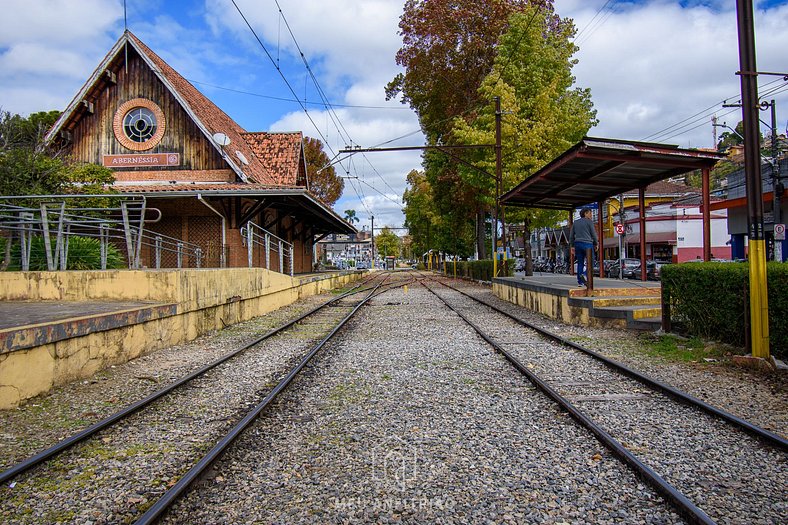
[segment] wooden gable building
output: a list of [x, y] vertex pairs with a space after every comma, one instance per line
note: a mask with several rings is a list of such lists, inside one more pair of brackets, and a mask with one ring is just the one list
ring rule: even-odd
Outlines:
[[[301, 133], [247, 132], [128, 30], [116, 43], [49, 132], [47, 140], [61, 148], [76, 161], [102, 164], [114, 170], [116, 179], [115, 190], [124, 195], [145, 196], [148, 206], [161, 211], [161, 219], [145, 227], [150, 231], [199, 245], [208, 258], [207, 265], [247, 266], [248, 259], [240, 229], [250, 221], [294, 245], [293, 267], [295, 272], [311, 272], [314, 242], [330, 233], [355, 233], [355, 229], [310, 193]], [[149, 267], [152, 254], [143, 254]]]

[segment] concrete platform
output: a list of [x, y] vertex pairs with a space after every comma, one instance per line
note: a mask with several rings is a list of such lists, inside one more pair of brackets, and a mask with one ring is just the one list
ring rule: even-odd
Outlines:
[[10, 408], [59, 384], [87, 377], [108, 366], [125, 362], [146, 353], [191, 340], [206, 332], [219, 329], [269, 312], [305, 296], [322, 293], [358, 278], [360, 273], [344, 271], [307, 274], [292, 277], [258, 268], [232, 268], [147, 271], [3, 272], [0, 276], [0, 409]]
[[177, 304], [159, 304], [135, 301], [2, 301], [0, 305], [0, 354], [48, 344], [101, 331], [111, 330], [177, 314]]
[[493, 284], [493, 292], [501, 298], [570, 324], [585, 326], [597, 326], [614, 327], [641, 330], [657, 330], [661, 324], [661, 284], [657, 281], [640, 281], [624, 279], [593, 278], [593, 290], [578, 286], [576, 276], [566, 274], [538, 273], [532, 276], [519, 276], [494, 279]]

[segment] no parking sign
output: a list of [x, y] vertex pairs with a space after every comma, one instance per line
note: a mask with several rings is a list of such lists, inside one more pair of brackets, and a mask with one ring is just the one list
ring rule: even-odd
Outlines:
[[786, 229], [786, 228], [785, 224], [775, 224], [774, 227], [774, 238], [775, 240], [779, 240], [781, 241], [786, 239], [785, 233]]

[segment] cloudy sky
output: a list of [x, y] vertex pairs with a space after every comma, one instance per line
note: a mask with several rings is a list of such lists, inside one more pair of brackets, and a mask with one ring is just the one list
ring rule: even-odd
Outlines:
[[[399, 72], [393, 58], [402, 41], [396, 31], [404, 0], [277, 0], [234, 0], [241, 12], [228, 0], [127, 0], [127, 22], [130, 29], [248, 131], [299, 131], [325, 141], [330, 158], [346, 146], [407, 146], [424, 144], [415, 115], [401, 104], [385, 100], [384, 85]], [[577, 85], [590, 88], [600, 123], [590, 135], [677, 144], [684, 147], [712, 147], [712, 114], [732, 127], [741, 119], [740, 110], [722, 107], [723, 100], [735, 104], [739, 99], [737, 35], [734, 0], [554, 0], [558, 14], [574, 19], [578, 28]], [[124, 29], [123, 0], [0, 0], [0, 109], [25, 115], [38, 110], [64, 109]], [[365, 227], [374, 213], [376, 225], [402, 225], [401, 198], [406, 173], [419, 166], [419, 153], [370, 153], [349, 158], [336, 166], [339, 173], [347, 177], [345, 193], [335, 209], [354, 209]], [[755, 1], [757, 67], [759, 71], [788, 73], [788, 0]], [[788, 83], [778, 76], [760, 76], [759, 85], [765, 99], [777, 99], [778, 129], [784, 132], [788, 126]], [[329, 113], [321, 103], [323, 97], [333, 105]]]

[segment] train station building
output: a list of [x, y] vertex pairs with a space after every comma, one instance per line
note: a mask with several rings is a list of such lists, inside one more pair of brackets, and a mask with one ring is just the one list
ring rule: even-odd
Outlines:
[[[146, 225], [148, 231], [198, 245], [205, 256], [204, 266], [247, 266], [249, 259], [241, 229], [250, 222], [292, 246], [290, 266], [295, 273], [310, 272], [313, 266], [315, 242], [329, 233], [351, 234], [356, 230], [310, 192], [301, 132], [281, 133], [247, 132], [134, 35], [127, 30], [112, 48], [68, 106], [47, 136], [48, 142], [76, 161], [103, 165], [114, 170], [116, 180], [114, 187], [121, 195], [145, 197], [146, 205], [161, 212], [156, 221]], [[153, 266], [153, 255], [149, 250], [141, 255], [145, 266]]]

